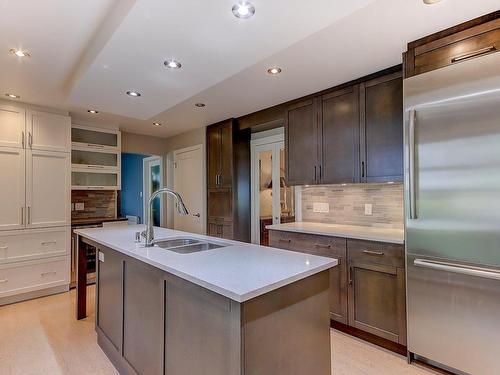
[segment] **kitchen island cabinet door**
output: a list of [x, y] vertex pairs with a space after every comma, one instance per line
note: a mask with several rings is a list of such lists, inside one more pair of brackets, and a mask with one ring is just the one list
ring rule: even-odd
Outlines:
[[164, 280], [163, 273], [159, 270], [141, 262], [127, 257], [124, 267], [123, 276], [123, 356], [138, 374], [163, 374], [164, 340], [163, 329], [164, 325], [164, 311], [165, 301]]
[[406, 346], [405, 278], [404, 269], [386, 265], [376, 264], [368, 264], [356, 262], [349, 262], [349, 291], [348, 295], [349, 305], [349, 325], [400, 344]]
[[287, 185], [300, 185], [313, 184], [317, 182], [319, 174], [318, 157], [318, 130], [317, 107], [317, 99], [311, 99], [298, 103], [294, 104], [287, 108], [285, 116], [285, 143], [286, 175]]
[[103, 247], [99, 249], [99, 259], [97, 273], [97, 305], [96, 324], [98, 329], [102, 332], [118, 353], [122, 353], [122, 317], [123, 301], [122, 297], [123, 293], [122, 284], [123, 257], [118, 253], [109, 249]]

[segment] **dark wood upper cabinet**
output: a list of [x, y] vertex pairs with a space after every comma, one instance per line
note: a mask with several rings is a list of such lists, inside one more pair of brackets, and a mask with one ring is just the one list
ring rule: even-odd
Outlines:
[[318, 121], [317, 98], [295, 103], [286, 109], [285, 118], [285, 139], [286, 177], [288, 185], [298, 185], [313, 184], [317, 181], [318, 171]]
[[351, 183], [359, 181], [359, 85], [354, 85], [342, 90], [333, 92], [322, 96], [320, 112], [321, 138], [320, 148], [321, 162], [318, 173], [318, 182], [324, 184]]
[[478, 57], [497, 52], [500, 48], [500, 10], [458, 25], [431, 35], [412, 42], [408, 44], [408, 49], [404, 56], [405, 73], [405, 77], [410, 77]]
[[207, 128], [207, 141], [208, 163], [208, 176], [207, 176], [209, 188], [214, 188], [231, 187], [233, 178], [232, 164], [233, 160], [232, 156], [233, 152], [233, 140], [232, 131], [233, 133], [232, 121], [230, 120]]
[[361, 136], [360, 140], [361, 148], [361, 181], [367, 182], [403, 181], [403, 92], [402, 73], [398, 72], [390, 75], [381, 77], [361, 84], [360, 91]]

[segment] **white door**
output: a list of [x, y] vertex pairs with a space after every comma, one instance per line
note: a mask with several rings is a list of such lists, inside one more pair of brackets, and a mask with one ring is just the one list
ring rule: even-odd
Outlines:
[[29, 148], [39, 150], [69, 152], [71, 151], [71, 117], [38, 111], [27, 110], [27, 129], [28, 135], [27, 144]]
[[25, 150], [21, 148], [14, 148], [0, 147], [0, 230], [19, 229], [24, 228], [25, 218]]
[[180, 215], [174, 209], [174, 229], [194, 233], [203, 234], [205, 229], [204, 205], [205, 187], [203, 172], [204, 161], [203, 158], [203, 146], [199, 145], [192, 147], [175, 151], [174, 154], [174, 190], [180, 194], [188, 210], [189, 215]]
[[25, 109], [17, 106], [0, 104], [0, 146], [22, 148], [25, 132]]
[[27, 216], [27, 226], [31, 228], [62, 226], [70, 224], [70, 170], [70, 154], [57, 152], [33, 150], [26, 150], [26, 194]]
[[284, 150], [284, 134], [280, 133], [252, 140], [251, 143], [251, 161], [252, 179], [251, 183], [252, 199], [252, 242], [257, 244], [268, 245], [267, 231], [265, 231], [265, 225], [278, 224], [285, 222], [290, 222], [295, 220], [295, 193], [294, 188], [290, 186], [286, 186], [285, 179]]
[[[163, 158], [160, 156], [154, 156], [143, 159], [143, 187], [144, 221], [146, 224], [149, 210], [149, 200], [152, 194], [159, 189], [164, 187]], [[153, 203], [152, 207], [153, 211], [153, 226], [164, 226], [163, 204], [165, 196], [163, 194], [158, 196]]]

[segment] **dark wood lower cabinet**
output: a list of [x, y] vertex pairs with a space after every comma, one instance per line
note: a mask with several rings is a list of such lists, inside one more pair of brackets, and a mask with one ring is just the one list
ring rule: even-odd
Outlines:
[[330, 270], [330, 288], [329, 293], [330, 315], [332, 320], [361, 330], [401, 345], [406, 345], [406, 306], [404, 256], [404, 247], [401, 245], [317, 235], [271, 230], [269, 232], [270, 246], [295, 251], [336, 258], [339, 260], [339, 265]]

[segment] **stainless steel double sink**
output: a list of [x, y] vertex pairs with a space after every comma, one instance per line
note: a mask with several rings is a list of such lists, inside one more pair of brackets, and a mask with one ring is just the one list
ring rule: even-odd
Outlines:
[[154, 241], [154, 245], [166, 250], [172, 251], [181, 254], [186, 254], [199, 252], [209, 250], [225, 247], [227, 245], [205, 241], [204, 240], [190, 237], [177, 237], [175, 238], [167, 239], [161, 240], [161, 239]]

